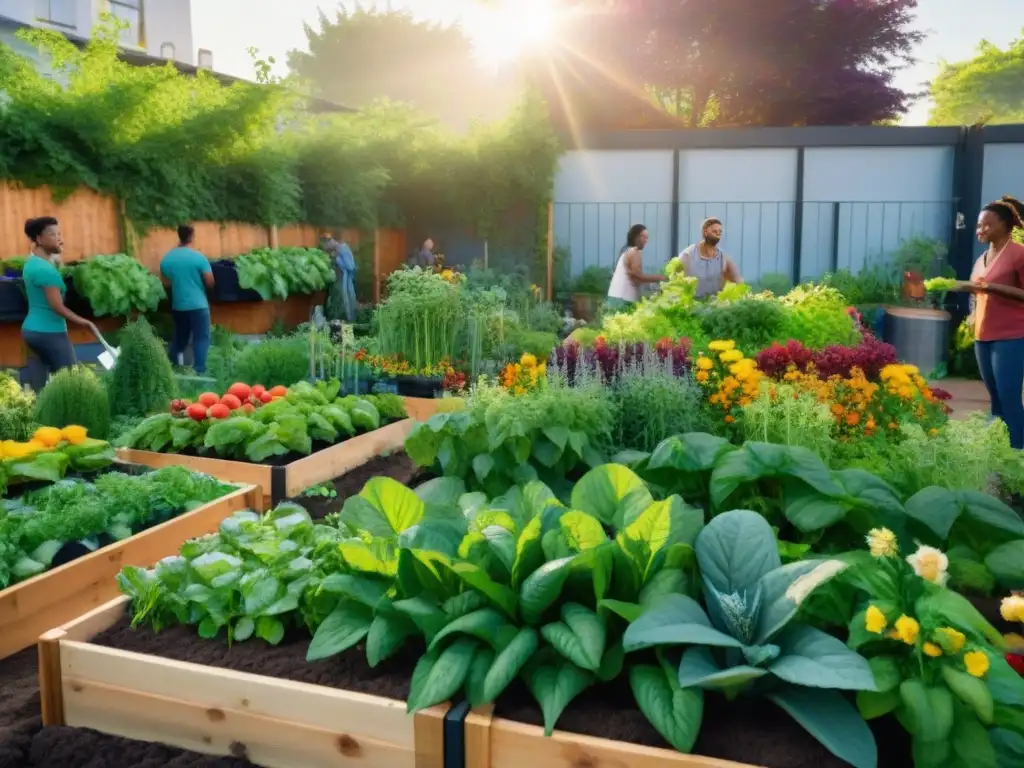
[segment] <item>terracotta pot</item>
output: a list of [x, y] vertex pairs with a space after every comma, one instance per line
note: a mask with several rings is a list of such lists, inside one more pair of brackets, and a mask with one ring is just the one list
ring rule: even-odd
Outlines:
[[902, 294], [904, 299], [919, 301], [923, 301], [926, 293], [924, 285], [924, 278], [922, 273], [915, 271], [908, 271], [903, 274]]

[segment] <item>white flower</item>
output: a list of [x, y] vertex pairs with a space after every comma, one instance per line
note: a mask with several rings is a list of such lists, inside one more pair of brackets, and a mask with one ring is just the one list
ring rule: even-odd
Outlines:
[[918, 576], [943, 587], [948, 579], [948, 557], [942, 552], [936, 548], [923, 545], [919, 545], [917, 552], [905, 558]]

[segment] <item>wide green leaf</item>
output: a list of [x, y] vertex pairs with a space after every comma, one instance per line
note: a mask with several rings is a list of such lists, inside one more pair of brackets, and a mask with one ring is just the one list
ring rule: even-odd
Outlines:
[[541, 634], [557, 652], [581, 668], [596, 672], [600, 666], [604, 655], [606, 639], [606, 629], [604, 623], [598, 615], [584, 606], [573, 603], [564, 603], [561, 610], [562, 621], [548, 624], [541, 628]]
[[465, 693], [470, 706], [474, 708], [484, 705], [487, 701], [485, 694], [485, 687], [486, 679], [496, 655], [494, 649], [486, 645], [481, 644], [476, 648], [465, 682]]
[[748, 442], [740, 448], [723, 456], [713, 471], [710, 483], [711, 502], [714, 507], [720, 509], [731, 495], [742, 485], [768, 478], [791, 478], [803, 482], [825, 496], [837, 497], [842, 495], [842, 489], [834, 482], [828, 469], [817, 454], [807, 448], [758, 442]]
[[985, 727], [971, 711], [961, 707], [957, 710], [951, 737], [953, 752], [968, 768], [998, 768], [998, 762], [996, 750]]
[[711, 645], [721, 647], [738, 648], [742, 645], [740, 641], [714, 628], [701, 606], [693, 599], [684, 595], [666, 595], [648, 609], [628, 627], [623, 637], [623, 645], [626, 651], [630, 652], [663, 645]]
[[642, 606], [647, 607], [651, 606], [658, 602], [663, 596], [673, 594], [685, 594], [689, 582], [686, 574], [680, 569], [669, 568], [658, 572], [644, 585], [639, 594], [639, 601]]
[[481, 568], [473, 563], [465, 562], [456, 562], [451, 565], [451, 570], [466, 584], [479, 592], [511, 618], [516, 618], [517, 601], [515, 593], [508, 587], [495, 581]]
[[482, 640], [493, 647], [497, 645], [498, 639], [503, 629], [509, 625], [506, 617], [494, 609], [484, 608], [462, 616], [452, 621], [434, 636], [428, 648], [429, 651], [436, 650], [444, 639], [456, 634], [470, 635]]
[[411, 620], [400, 614], [379, 614], [373, 618], [366, 639], [366, 651], [368, 664], [373, 667], [392, 656], [400, 649], [407, 639], [415, 634], [417, 627]]
[[417, 664], [412, 677], [407, 705], [407, 711], [411, 713], [442, 703], [452, 697], [462, 686], [467, 676], [479, 642], [471, 637], [459, 637], [450, 645], [440, 651], [434, 650], [425, 654]]
[[902, 681], [900, 688], [903, 716], [901, 721], [911, 734], [923, 742], [943, 742], [948, 739], [953, 725], [954, 702], [952, 694], [945, 685], [927, 685], [917, 678]]
[[347, 499], [340, 514], [340, 522], [355, 533], [366, 532], [375, 537], [396, 537], [403, 531], [419, 523], [424, 517], [426, 506], [423, 500], [403, 484], [387, 476], [378, 476], [369, 480], [360, 493]]
[[865, 720], [877, 719], [893, 712], [901, 704], [901, 698], [898, 690], [893, 689], [882, 692], [874, 691], [858, 691], [856, 695], [857, 709]]
[[343, 600], [324, 620], [316, 630], [306, 656], [306, 661], [316, 661], [336, 655], [354, 646], [366, 637], [373, 619], [373, 612], [363, 604], [350, 600]]
[[320, 589], [326, 592], [343, 596], [355, 601], [371, 609], [375, 609], [390, 589], [391, 583], [387, 580], [359, 574], [339, 573], [333, 573], [326, 577], [320, 584]]
[[986, 555], [984, 562], [990, 572], [1001, 584], [1010, 589], [1024, 589], [1024, 538], [1013, 541], [1007, 542], [996, 547]]
[[494, 701], [526, 666], [539, 647], [539, 640], [536, 630], [530, 627], [522, 627], [514, 637], [494, 658], [487, 672], [480, 694], [482, 700], [472, 704], [476, 706]]
[[550, 737], [561, 714], [574, 698], [593, 683], [595, 679], [592, 673], [583, 670], [567, 660], [551, 664], [543, 664], [527, 668], [524, 674], [527, 685], [540, 706], [542, 711], [546, 735]]
[[639, 708], [658, 732], [676, 749], [685, 754], [691, 751], [698, 736], [703, 715], [703, 691], [695, 688], [682, 689], [672, 675], [668, 675], [662, 667], [650, 665], [637, 665], [630, 670], [630, 685]]
[[697, 687], [728, 692], [742, 690], [750, 683], [767, 674], [767, 670], [747, 665], [736, 665], [723, 669], [717, 664], [710, 649], [705, 647], [691, 647], [684, 652], [679, 666], [677, 682], [683, 688]]
[[847, 567], [845, 562], [837, 560], [804, 560], [782, 566], [767, 573], [760, 579], [761, 603], [756, 638], [757, 643], [766, 643], [785, 627], [796, 614], [802, 603], [818, 589]]
[[543, 564], [524, 581], [520, 590], [519, 605], [523, 620], [530, 625], [539, 623], [543, 614], [558, 598], [569, 574], [574, 557], [567, 557]]
[[735, 449], [727, 439], [704, 433], [685, 433], [680, 435], [669, 437], [659, 443], [647, 461], [647, 468], [652, 470], [669, 469], [692, 473], [711, 471], [722, 455]]
[[990, 494], [971, 490], [958, 490], [956, 496], [966, 517], [1000, 532], [1020, 538], [1024, 536], [1024, 519], [1012, 508], [998, 498]]
[[778, 636], [776, 641], [781, 651], [780, 656], [769, 666], [769, 671], [778, 678], [795, 685], [842, 690], [877, 690], [874, 676], [868, 661], [850, 649], [841, 641], [813, 627], [798, 624], [789, 627]]
[[788, 687], [779, 691], [767, 694], [767, 698], [785, 711], [816, 739], [832, 753], [855, 768], [877, 768], [878, 762], [877, 748], [873, 734], [865, 721], [840, 693], [835, 691], [797, 687]]
[[953, 525], [961, 513], [961, 508], [954, 493], [948, 489], [936, 486], [930, 486], [919, 491], [906, 501], [904, 507], [907, 515], [925, 526], [930, 530], [942, 541], [946, 540]]
[[811, 533], [830, 527], [844, 519], [848, 510], [846, 503], [840, 499], [823, 495], [810, 486], [800, 484], [793, 487], [788, 487], [784, 494], [784, 515], [800, 532]]
[[428, 643], [432, 640], [435, 635], [448, 623], [449, 619], [443, 610], [433, 601], [423, 596], [418, 596], [393, 602], [392, 607], [397, 611], [411, 620], [424, 636]]
[[646, 509], [616, 537], [619, 546], [627, 553], [637, 569], [640, 580], [644, 582], [662, 567], [668, 548], [678, 544], [692, 546], [704, 525], [704, 515], [702, 511], [689, 506], [678, 496], [674, 495], [665, 500], [655, 502]]
[[632, 471], [621, 465], [605, 464], [588, 471], [574, 486], [571, 499], [571, 507], [591, 514], [603, 523], [620, 530], [641, 515], [654, 501], [643, 481]]
[[758, 513], [746, 510], [733, 510], [714, 517], [696, 538], [695, 549], [701, 576], [723, 594], [738, 593], [752, 587], [766, 574], [781, 566], [775, 537], [768, 522]]
[[989, 737], [996, 754], [998, 768], [1018, 768], [1024, 764], [1024, 734], [1001, 728], [989, 730]]
[[986, 682], [948, 664], [941, 666], [942, 677], [947, 686], [962, 702], [968, 706], [982, 723], [988, 725], [993, 722], [994, 712], [994, 703], [992, 695]]

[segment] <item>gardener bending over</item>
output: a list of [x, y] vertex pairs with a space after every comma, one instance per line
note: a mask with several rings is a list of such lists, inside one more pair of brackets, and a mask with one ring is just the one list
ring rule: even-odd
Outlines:
[[179, 245], [164, 256], [160, 264], [161, 277], [171, 291], [174, 332], [169, 352], [172, 364], [182, 365], [182, 357], [191, 340], [193, 348], [194, 368], [197, 374], [205, 373], [211, 334], [211, 320], [207, 290], [214, 288], [214, 278], [210, 264], [206, 257], [192, 247], [195, 233], [192, 226], [185, 225], [178, 228]]

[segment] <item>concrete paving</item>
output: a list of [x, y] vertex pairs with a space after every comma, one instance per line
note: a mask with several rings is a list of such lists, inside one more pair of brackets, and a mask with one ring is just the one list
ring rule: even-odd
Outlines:
[[977, 411], [989, 412], [990, 403], [988, 395], [983, 383], [977, 380], [955, 379], [944, 379], [931, 382], [930, 385], [946, 390], [954, 396], [949, 403], [953, 410], [950, 418], [957, 419], [964, 419], [970, 414]]

